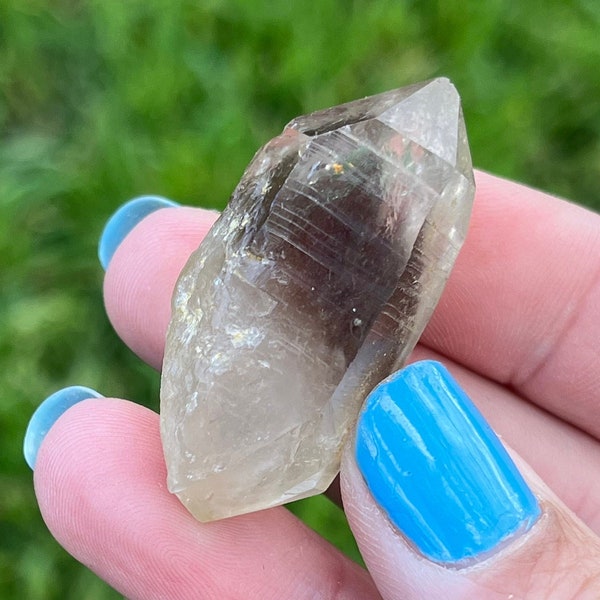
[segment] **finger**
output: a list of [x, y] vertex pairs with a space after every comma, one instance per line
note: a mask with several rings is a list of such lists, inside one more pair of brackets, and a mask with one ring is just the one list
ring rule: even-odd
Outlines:
[[597, 314], [600, 303], [600, 216], [537, 191], [482, 173], [478, 173], [476, 202], [467, 238], [438, 307], [421, 341], [445, 356], [505, 385], [511, 386], [524, 396], [596, 436], [600, 435], [600, 371], [597, 367], [600, 357], [600, 319]]
[[166, 475], [160, 440], [157, 414], [121, 399], [84, 400], [64, 413], [49, 431], [40, 448], [35, 469], [35, 489], [43, 517], [54, 536], [70, 553], [127, 597], [134, 599], [170, 598], [237, 599], [323, 598], [366, 599], [379, 597], [367, 573], [302, 524], [287, 510], [279, 508], [207, 524], [198, 523], [165, 487]]
[[494, 434], [441, 365], [425, 361], [411, 365], [376, 389], [370, 396], [358, 423], [356, 442], [344, 454], [341, 482], [346, 513], [366, 563], [384, 598], [404, 599], [443, 598], [447, 600], [517, 598], [600, 598], [600, 540], [566, 508], [518, 457], [518, 463], [525, 481]]
[[218, 216], [214, 211], [182, 207], [161, 209], [147, 216], [121, 241], [110, 261], [104, 281], [104, 297], [107, 314], [116, 331], [127, 345], [147, 363], [159, 369], [162, 362], [166, 332], [171, 312], [171, 296], [178, 276], [189, 256], [198, 246]]

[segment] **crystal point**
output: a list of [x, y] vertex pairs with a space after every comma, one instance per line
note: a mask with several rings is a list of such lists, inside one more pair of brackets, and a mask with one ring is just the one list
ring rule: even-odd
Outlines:
[[338, 472], [341, 450], [366, 395], [382, 379], [406, 361], [434, 309], [466, 233], [475, 188], [459, 96], [448, 79], [437, 79], [296, 118], [255, 155], [222, 215], [182, 271], [173, 296], [173, 310], [167, 338], [161, 387], [161, 432], [168, 472], [168, 486], [198, 519], [207, 521], [262, 509], [325, 491]]

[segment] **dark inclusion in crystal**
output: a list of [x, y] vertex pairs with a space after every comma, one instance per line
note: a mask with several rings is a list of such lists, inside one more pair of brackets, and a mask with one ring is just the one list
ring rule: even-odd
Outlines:
[[435, 307], [465, 235], [474, 191], [472, 169], [458, 94], [448, 79], [437, 79], [297, 118], [255, 155], [223, 214], [184, 269], [175, 290], [163, 370], [161, 397], [161, 427], [170, 487], [198, 519], [209, 520], [261, 509], [326, 490], [338, 469], [341, 449], [369, 389], [406, 360]]

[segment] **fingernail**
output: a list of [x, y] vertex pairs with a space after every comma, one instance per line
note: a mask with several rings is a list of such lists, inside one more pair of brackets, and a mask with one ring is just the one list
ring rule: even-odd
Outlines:
[[141, 196], [123, 204], [108, 220], [104, 228], [99, 241], [98, 254], [100, 262], [104, 270], [106, 270], [116, 250], [128, 233], [141, 221], [150, 214], [162, 208], [180, 206], [177, 203], [159, 196]]
[[540, 509], [536, 499], [498, 438], [468, 397], [444, 366], [434, 361], [422, 361], [408, 366], [381, 383], [369, 396], [359, 418], [355, 450], [357, 463], [374, 498], [387, 514], [394, 526], [425, 556], [434, 561], [458, 566], [482, 559], [531, 527], [540, 515]]
[[60, 390], [46, 398], [39, 406], [33, 414], [26, 429], [23, 448], [25, 460], [32, 470], [34, 469], [39, 449], [47, 433], [62, 414], [73, 405], [90, 398], [100, 398], [104, 396], [90, 388], [79, 386], [72, 386]]

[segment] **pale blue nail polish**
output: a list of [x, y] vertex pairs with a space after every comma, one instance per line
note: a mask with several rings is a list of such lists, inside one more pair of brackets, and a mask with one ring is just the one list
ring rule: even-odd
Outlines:
[[141, 221], [150, 214], [162, 208], [173, 207], [179, 206], [179, 204], [165, 198], [158, 196], [141, 196], [123, 204], [109, 219], [106, 224], [100, 238], [98, 250], [98, 254], [100, 262], [105, 271], [116, 250], [128, 233]]
[[91, 398], [100, 398], [104, 396], [90, 388], [79, 386], [72, 386], [60, 390], [46, 398], [39, 406], [33, 414], [29, 422], [25, 435], [23, 448], [25, 460], [33, 471], [37, 458], [38, 451], [49, 430], [63, 413], [72, 406], [84, 400]]
[[529, 529], [541, 514], [538, 502], [494, 432], [445, 367], [435, 361], [423, 361], [408, 366], [381, 383], [369, 396], [358, 422], [355, 452], [357, 463], [374, 498], [387, 514], [390, 520], [423, 555], [434, 561], [453, 565], [468, 564], [491, 553], [516, 535]]

